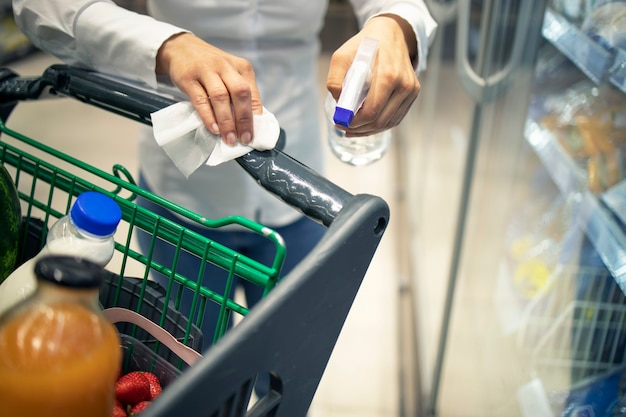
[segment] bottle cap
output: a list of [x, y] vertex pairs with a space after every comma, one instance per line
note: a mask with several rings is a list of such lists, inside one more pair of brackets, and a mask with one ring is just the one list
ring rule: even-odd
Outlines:
[[105, 270], [100, 266], [88, 260], [78, 257], [63, 255], [46, 255], [37, 260], [34, 267], [34, 271], [37, 278], [49, 282], [65, 287], [80, 288], [97, 288], [103, 283]]
[[118, 204], [111, 198], [101, 193], [92, 191], [88, 191], [79, 195], [72, 207], [70, 214], [72, 220], [77, 227], [97, 236], [107, 236], [114, 233], [122, 217], [122, 212]]

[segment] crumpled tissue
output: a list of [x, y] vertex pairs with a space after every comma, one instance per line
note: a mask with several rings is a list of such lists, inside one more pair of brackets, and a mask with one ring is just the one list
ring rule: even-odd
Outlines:
[[181, 172], [187, 178], [202, 165], [215, 166], [239, 157], [253, 150], [269, 150], [275, 147], [279, 137], [280, 131], [279, 123], [273, 114], [264, 108], [262, 115], [253, 115], [254, 137], [250, 147], [237, 142], [233, 147], [224, 143], [219, 135], [214, 135], [206, 129], [190, 102], [186, 101], [181, 101], [151, 114], [154, 136], [156, 141]]

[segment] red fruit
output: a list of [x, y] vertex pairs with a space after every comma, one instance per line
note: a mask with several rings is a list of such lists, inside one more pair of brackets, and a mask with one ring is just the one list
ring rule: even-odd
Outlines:
[[116, 381], [115, 390], [115, 398], [119, 400], [121, 403], [129, 405], [134, 405], [150, 398], [150, 384], [147, 378], [143, 374], [143, 372], [135, 371], [124, 375]]
[[129, 416], [133, 416], [138, 414], [145, 410], [151, 403], [150, 401], [143, 401], [133, 406], [130, 411]]
[[120, 401], [116, 399], [115, 401], [115, 405], [113, 410], [112, 417], [127, 417], [127, 415], [126, 411], [124, 407]]
[[159, 380], [157, 376], [154, 374], [150, 372], [143, 372], [144, 375], [148, 380], [150, 384], [150, 400], [153, 400], [161, 394], [162, 390], [162, 388]]

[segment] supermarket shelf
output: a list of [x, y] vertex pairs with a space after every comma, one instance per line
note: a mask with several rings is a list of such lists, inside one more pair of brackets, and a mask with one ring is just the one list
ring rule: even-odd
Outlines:
[[[576, 223], [584, 230], [610, 272], [622, 290], [626, 295], [626, 233], [615, 218], [614, 213], [605, 207], [606, 200], [604, 196], [599, 198], [587, 189], [586, 173], [575, 163], [563, 149], [552, 133], [534, 121], [528, 120], [526, 126], [526, 139], [535, 151], [562, 194], [573, 196], [577, 201], [574, 216]], [[624, 194], [619, 197], [615, 196], [620, 186], [626, 187], [621, 184], [606, 192], [605, 195], [613, 197], [624, 204]]]
[[609, 81], [623, 92], [626, 92], [626, 51], [622, 50], [618, 50], [613, 64], [609, 70]]
[[619, 49], [609, 49], [598, 41], [593, 39], [558, 13], [548, 9], [545, 15], [542, 30], [542, 36], [554, 46], [580, 69], [589, 79], [598, 84], [607, 80], [626, 94], [626, 51]]
[[613, 64], [614, 58], [612, 53], [600, 44], [593, 40], [562, 16], [550, 10], [547, 10], [544, 19], [542, 30], [543, 37], [559, 50], [564, 55], [570, 59], [585, 75], [593, 81], [598, 84], [604, 80]]

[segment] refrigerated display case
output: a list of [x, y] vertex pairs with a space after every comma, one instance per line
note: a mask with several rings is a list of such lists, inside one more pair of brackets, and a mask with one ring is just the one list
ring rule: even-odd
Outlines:
[[626, 416], [626, 411], [626, 175], [626, 1], [430, 0], [428, 4], [440, 27], [428, 61], [428, 69], [420, 77], [422, 92], [407, 121], [399, 129], [400, 178], [406, 183], [402, 219], [408, 224], [404, 238], [408, 308], [401, 313], [403, 360], [413, 365], [409, 378], [404, 373], [402, 398], [404, 415], [455, 417], [511, 416], [515, 417]]

